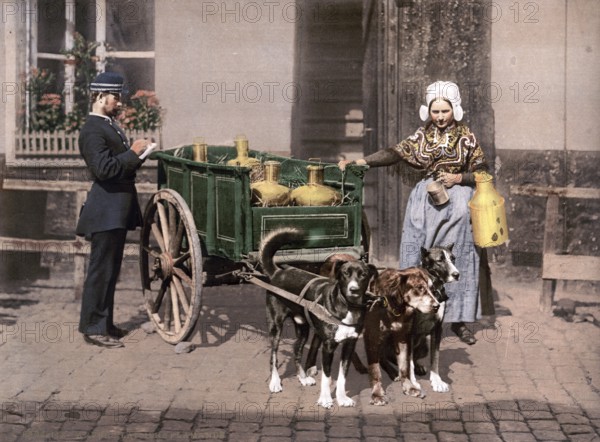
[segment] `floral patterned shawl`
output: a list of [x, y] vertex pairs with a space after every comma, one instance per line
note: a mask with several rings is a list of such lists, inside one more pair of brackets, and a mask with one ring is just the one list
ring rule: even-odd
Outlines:
[[483, 151], [477, 141], [475, 136], [466, 125], [459, 123], [455, 121], [442, 132], [434, 124], [430, 123], [424, 127], [420, 127], [415, 133], [399, 143], [393, 149], [407, 162], [412, 166], [429, 174], [439, 171], [454, 173], [472, 172], [481, 169], [487, 169], [487, 165]]

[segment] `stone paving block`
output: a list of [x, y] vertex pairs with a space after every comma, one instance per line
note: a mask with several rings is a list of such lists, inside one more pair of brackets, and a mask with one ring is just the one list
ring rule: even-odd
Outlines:
[[362, 431], [364, 437], [388, 437], [393, 438], [396, 434], [396, 430], [394, 426], [374, 425], [366, 424], [368, 425], [363, 426]]
[[184, 421], [162, 419], [160, 427], [161, 431], [169, 431], [186, 432], [190, 432], [192, 428], [193, 423]]
[[91, 435], [95, 437], [112, 438], [112, 440], [118, 440], [121, 434], [125, 432], [124, 426], [103, 426], [101, 427], [97, 427], [92, 430]]
[[507, 420], [509, 421], [501, 421], [497, 422], [500, 433], [509, 432], [529, 432], [529, 428], [524, 422], [516, 421]]
[[273, 436], [282, 437], [291, 437], [293, 431], [287, 426], [267, 426], [262, 428], [261, 433], [263, 437]]
[[[227, 431], [222, 428], [212, 428], [210, 429], [206, 428], [201, 429], [197, 429], [189, 433], [188, 433], [191, 440], [210, 440], [223, 441], [227, 439]], [[242, 433], [234, 433], [234, 435], [239, 435]]]
[[534, 430], [533, 433], [536, 438], [543, 441], [549, 440], [554, 441], [560, 441], [569, 440], [566, 436], [562, 431], [546, 430]]
[[576, 424], [562, 424], [561, 427], [563, 432], [569, 435], [574, 434], [590, 433], [594, 433], [595, 432], [592, 426], [588, 425]]
[[418, 422], [402, 422], [396, 427], [400, 433], [430, 433], [429, 424]]
[[173, 441], [186, 441], [190, 440], [190, 432], [186, 431], [177, 431], [161, 430], [156, 433], [155, 432], [156, 440]]
[[501, 438], [499, 436], [486, 433], [477, 433], [473, 434], [469, 434], [469, 441], [472, 442], [503, 442]]
[[480, 433], [495, 434], [496, 430], [492, 423], [484, 422], [465, 422], [465, 430], [467, 434], [482, 434]]
[[159, 426], [159, 422], [135, 422], [131, 423], [127, 423], [126, 428], [126, 433], [153, 433], [157, 430]]
[[190, 422], [194, 421], [195, 418], [199, 411], [193, 410], [173, 408], [169, 408], [164, 416], [165, 419], [178, 420]]
[[327, 442], [327, 437], [325, 432], [312, 431], [305, 431], [301, 430], [295, 432], [295, 442]]
[[260, 438], [259, 434], [237, 433], [230, 433], [228, 439], [226, 439], [230, 442], [258, 442]]
[[531, 420], [526, 423], [532, 430], [547, 430], [560, 431], [561, 429], [560, 424], [553, 420]]
[[290, 440], [290, 436], [286, 437], [268, 436], [262, 436], [260, 439], [261, 442], [289, 442]]
[[296, 422], [295, 429], [297, 431], [325, 431], [325, 422], [303, 421]]
[[[127, 416], [127, 418], [129, 423], [137, 423], [152, 422], [157, 423], [161, 420], [163, 412], [159, 410], [135, 410], [131, 410]], [[124, 413], [127, 411], [124, 407], [123, 411]]]
[[327, 433], [329, 437], [342, 438], [360, 438], [361, 434], [361, 429], [357, 426], [344, 426], [340, 424], [336, 424], [329, 427]]
[[[226, 426], [220, 428], [227, 428], [230, 433], [255, 433], [259, 432], [260, 427], [258, 423], [248, 423], [232, 422], [228, 427]], [[218, 428], [217, 426], [212, 428]]]
[[501, 432], [502, 437], [505, 442], [536, 442], [536, 438], [531, 433], [525, 432]]
[[600, 436], [597, 434], [578, 434], [574, 435], [569, 435], [570, 442], [599, 442], [600, 440]]
[[433, 421], [431, 424], [431, 430], [434, 432], [447, 432], [460, 433], [464, 432], [464, 427], [462, 421]]
[[[196, 417], [195, 422], [195, 426], [198, 428], [227, 428], [230, 424], [230, 421], [225, 419], [208, 418], [204, 418]], [[231, 421], [231, 426], [235, 426], [237, 425], [242, 426], [246, 428], [254, 428], [259, 426], [259, 424], [254, 422], [240, 422], [233, 420], [235, 421]]]
[[90, 432], [96, 425], [96, 423], [92, 421], [68, 420], [63, 423], [60, 431], [81, 431]]
[[442, 431], [437, 434], [438, 440], [440, 442], [468, 442], [469, 440], [468, 436], [466, 434], [462, 433], [458, 433]]
[[394, 426], [398, 424], [397, 419], [392, 415], [385, 415], [365, 414], [363, 417], [365, 423], [370, 426]]
[[527, 417], [526, 421], [533, 420], [553, 420], [555, 419], [554, 415], [550, 412], [544, 411], [536, 411], [532, 413]]
[[[401, 440], [405, 441], [416, 442], [436, 442], [437, 440], [436, 435], [429, 433], [401, 433]], [[386, 440], [385, 438], [381, 440]]]
[[589, 419], [585, 416], [581, 414], [567, 413], [556, 414], [556, 420], [561, 424], [582, 424], [586, 425], [589, 424]]
[[74, 440], [85, 440], [90, 434], [86, 431], [64, 431], [62, 430], [52, 435], [59, 441]]

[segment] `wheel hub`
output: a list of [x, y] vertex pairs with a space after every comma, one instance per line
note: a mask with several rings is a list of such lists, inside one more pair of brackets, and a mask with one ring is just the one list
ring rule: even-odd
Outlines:
[[173, 275], [174, 267], [174, 261], [170, 253], [164, 251], [159, 257], [155, 258], [153, 270], [156, 275], [161, 275], [163, 280], [169, 278]]

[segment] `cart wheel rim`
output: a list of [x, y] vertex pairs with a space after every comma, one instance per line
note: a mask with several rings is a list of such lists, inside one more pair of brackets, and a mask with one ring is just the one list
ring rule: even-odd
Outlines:
[[140, 242], [140, 267], [146, 310], [158, 334], [168, 343], [175, 344], [187, 338], [194, 329], [201, 307], [202, 275], [202, 260], [201, 245], [192, 214], [185, 200], [176, 192], [170, 189], [163, 189], [154, 194], [146, 207]]

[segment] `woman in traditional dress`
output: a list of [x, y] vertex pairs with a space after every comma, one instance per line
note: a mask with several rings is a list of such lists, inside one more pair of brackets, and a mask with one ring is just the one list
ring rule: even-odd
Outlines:
[[[426, 105], [421, 106], [419, 118], [426, 123], [413, 134], [392, 148], [381, 150], [365, 158], [354, 161], [341, 160], [338, 165], [342, 170], [351, 163], [373, 167], [389, 166], [403, 161], [425, 173], [425, 178], [416, 184], [409, 197], [404, 220], [400, 250], [400, 269], [420, 265], [420, 248], [454, 244], [453, 252], [456, 257], [456, 266], [460, 273], [460, 281], [447, 284], [446, 289], [449, 298], [446, 304], [444, 321], [452, 323], [451, 328], [463, 342], [471, 345], [477, 342], [472, 332], [466, 327], [465, 322], [474, 322], [481, 317], [481, 309], [479, 298], [479, 274], [481, 250], [475, 247], [472, 233], [468, 203], [474, 192], [474, 171], [487, 171], [487, 162], [475, 136], [466, 125], [462, 124], [463, 110], [458, 86], [453, 82], [438, 81], [428, 86], [426, 93]], [[447, 189], [449, 201], [442, 205], [434, 205], [425, 187], [434, 180], [441, 181]]]

